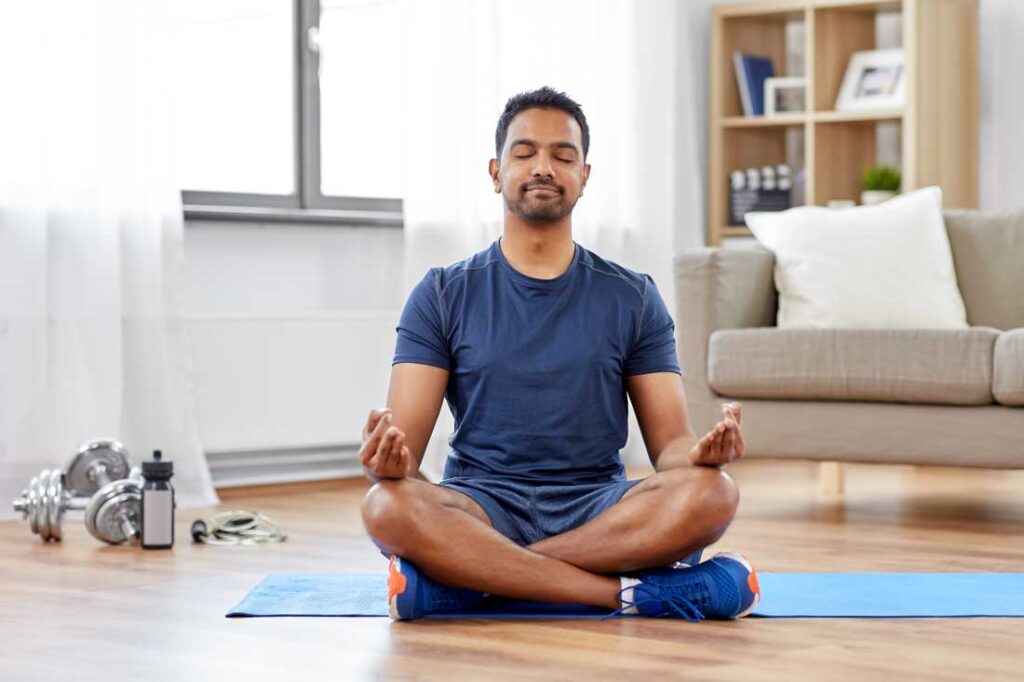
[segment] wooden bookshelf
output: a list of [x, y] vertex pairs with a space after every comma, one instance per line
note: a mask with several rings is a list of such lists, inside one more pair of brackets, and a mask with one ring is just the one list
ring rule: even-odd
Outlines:
[[[945, 207], [973, 208], [977, 206], [978, 65], [977, 48], [977, 0], [770, 0], [713, 7], [710, 70], [709, 166], [707, 242], [716, 246], [723, 238], [750, 235], [745, 227], [728, 224], [728, 178], [730, 170], [788, 162], [803, 173], [802, 193], [808, 204], [823, 205], [834, 198], [859, 201], [861, 168], [898, 157], [905, 191], [932, 185], [942, 187]], [[834, 111], [834, 106], [850, 57], [854, 52], [898, 46], [905, 50], [906, 103], [902, 110], [859, 112]], [[767, 117], [743, 117], [732, 57], [734, 51], [771, 57], [777, 75], [807, 77], [806, 101], [810, 111]], [[880, 45], [876, 38], [879, 13], [899, 23], [899, 45]], [[794, 52], [802, 56], [802, 69], [790, 73], [787, 65]], [[799, 46], [786, 38], [801, 35]], [[803, 150], [793, 159], [794, 149]]]

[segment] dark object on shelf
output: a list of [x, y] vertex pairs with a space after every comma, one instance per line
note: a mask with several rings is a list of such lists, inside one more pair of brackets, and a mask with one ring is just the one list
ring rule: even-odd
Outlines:
[[773, 190], [743, 188], [739, 189], [730, 188], [729, 199], [729, 224], [736, 226], [745, 225], [744, 216], [747, 212], [756, 211], [782, 211], [791, 207], [791, 190], [771, 189]]
[[765, 112], [764, 91], [764, 83], [766, 79], [775, 76], [772, 60], [768, 57], [744, 54], [736, 50], [733, 54], [733, 62], [743, 113], [746, 117], [757, 116], [763, 116]]

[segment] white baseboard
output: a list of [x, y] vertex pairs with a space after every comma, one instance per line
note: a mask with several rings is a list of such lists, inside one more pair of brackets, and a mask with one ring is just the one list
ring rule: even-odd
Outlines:
[[222, 488], [358, 477], [364, 475], [358, 460], [359, 444], [338, 444], [332, 445], [264, 449], [211, 451], [206, 453], [214, 488]]

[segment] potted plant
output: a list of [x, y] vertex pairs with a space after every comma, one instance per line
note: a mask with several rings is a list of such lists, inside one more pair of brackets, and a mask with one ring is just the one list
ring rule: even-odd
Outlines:
[[861, 196], [861, 205], [871, 205], [880, 203], [896, 196], [901, 184], [901, 173], [895, 167], [884, 165], [863, 168], [862, 177], [863, 190]]

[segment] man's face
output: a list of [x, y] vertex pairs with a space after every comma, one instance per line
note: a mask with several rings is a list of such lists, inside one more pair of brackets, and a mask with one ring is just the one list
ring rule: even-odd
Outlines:
[[524, 221], [535, 223], [550, 223], [557, 222], [571, 213], [589, 177], [590, 165], [583, 162], [582, 129], [571, 115], [558, 109], [531, 108], [518, 113], [510, 123], [500, 161], [491, 160], [490, 171], [496, 190], [500, 190], [508, 209]]

